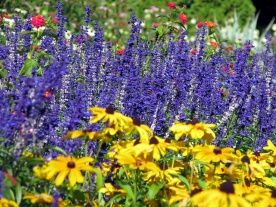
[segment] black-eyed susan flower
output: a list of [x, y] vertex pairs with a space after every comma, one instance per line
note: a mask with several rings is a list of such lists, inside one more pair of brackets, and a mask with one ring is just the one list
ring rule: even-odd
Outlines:
[[179, 138], [187, 136], [193, 139], [202, 139], [208, 141], [206, 142], [210, 142], [215, 139], [215, 133], [211, 130], [217, 126], [214, 124], [206, 124], [201, 122], [200, 123], [198, 119], [194, 119], [191, 121], [186, 122], [188, 123], [175, 122], [175, 123], [170, 129], [175, 135], [175, 139], [178, 140]]
[[131, 154], [126, 151], [122, 150], [120, 150], [116, 156], [115, 154], [115, 157], [120, 165], [128, 165], [130, 168], [135, 169], [145, 170], [154, 169], [158, 168], [158, 166], [150, 160], [145, 159], [143, 156], [135, 156]]
[[213, 189], [207, 190], [197, 193], [196, 194], [192, 196], [191, 200], [194, 205], [202, 206], [207, 207], [252, 207], [252, 205], [243, 198], [235, 194], [234, 187], [231, 181], [227, 181], [221, 184], [219, 189]]
[[110, 183], [105, 183], [103, 188], [102, 188], [98, 191], [110, 197], [113, 197], [115, 193], [116, 194], [126, 194], [126, 191], [122, 189], [115, 187]]
[[272, 142], [271, 140], [267, 140], [267, 146], [263, 147], [264, 150], [272, 151], [272, 156], [275, 156], [276, 154], [276, 147]]
[[143, 154], [144, 154], [145, 159], [147, 157], [153, 158], [157, 161], [160, 160], [161, 156], [163, 156], [166, 154], [166, 150], [169, 150], [178, 151], [178, 147], [176, 145], [172, 144], [169, 138], [165, 139], [163, 139], [157, 136], [152, 136], [148, 142], [147, 141], [141, 142], [133, 147], [133, 153], [137, 156]]
[[104, 134], [105, 133], [100, 132], [85, 130], [72, 130], [74, 131], [70, 131], [63, 137], [63, 141], [65, 139], [69, 139], [69, 138], [73, 139], [78, 138], [83, 138], [85, 140], [98, 140], [102, 139], [106, 141], [110, 140], [109, 139], [109, 137]]
[[256, 207], [276, 207], [276, 189], [274, 189], [273, 191], [272, 189], [271, 196], [264, 199], [257, 204], [256, 203]]
[[130, 124], [129, 122], [129, 129], [128, 127], [125, 131], [127, 136], [128, 135], [134, 132], [135, 131], [137, 131], [141, 140], [145, 140], [148, 141], [149, 139], [153, 134], [153, 132], [147, 125], [141, 124], [141, 122], [140, 118], [135, 118], [135, 120], [134, 118]]
[[47, 175], [44, 171], [45, 170], [47, 166], [45, 165], [41, 166], [36, 166], [33, 168], [33, 172], [35, 176], [36, 177], [42, 179], [46, 179]]
[[[46, 193], [37, 194], [33, 194], [27, 193], [23, 198], [23, 199], [27, 199], [30, 200], [31, 203], [34, 204], [40, 203], [51, 204], [55, 201], [54, 200], [53, 196], [50, 195]], [[60, 197], [57, 204], [58, 207], [65, 207], [65, 203]]]
[[205, 162], [218, 162], [222, 161], [223, 162], [231, 160], [234, 160], [235, 156], [234, 153], [233, 155], [234, 149], [232, 148], [220, 148], [214, 145], [209, 145], [203, 146], [197, 145], [193, 150], [194, 155], [195, 153], [195, 159]]
[[93, 161], [93, 158], [90, 157], [76, 158], [70, 156], [66, 157], [62, 156], [58, 156], [55, 160], [52, 160], [47, 163], [47, 167], [44, 171], [47, 175], [46, 179], [50, 179], [53, 178], [55, 174], [58, 174], [55, 181], [56, 186], [60, 186], [64, 181], [68, 174], [68, 176], [69, 182], [71, 186], [74, 186], [78, 181], [78, 183], [82, 183], [84, 182], [84, 178], [82, 174], [81, 175], [81, 171], [87, 171], [85, 170], [93, 171], [93, 170], [92, 166], [88, 165], [88, 163]]
[[18, 207], [18, 204], [15, 202], [11, 200], [9, 200], [5, 198], [0, 198], [0, 206], [3, 207], [1, 206], [6, 207]]
[[105, 122], [109, 122], [109, 125], [112, 126], [114, 125], [115, 127], [124, 126], [128, 123], [130, 122], [130, 118], [121, 114], [121, 113], [116, 112], [112, 106], [108, 106], [107, 108], [101, 108], [97, 107], [89, 108], [89, 110], [94, 116], [90, 121], [91, 123], [95, 123], [100, 121]]

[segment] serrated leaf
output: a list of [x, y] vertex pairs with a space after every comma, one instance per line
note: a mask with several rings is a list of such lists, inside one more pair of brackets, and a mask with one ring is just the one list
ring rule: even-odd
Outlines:
[[181, 175], [177, 174], [170, 174], [175, 177], [176, 177], [184, 183], [187, 187], [188, 191], [190, 191], [190, 185], [187, 179]]
[[15, 187], [15, 195], [16, 203], [19, 205], [21, 201], [22, 197], [22, 188], [20, 184], [18, 182], [17, 185]]
[[102, 188], [103, 182], [103, 178], [102, 174], [100, 170], [96, 168], [95, 167], [93, 171], [96, 173], [97, 178], [96, 179], [96, 190], [98, 191]]
[[148, 191], [147, 196], [149, 200], [152, 200], [159, 191], [164, 185], [165, 184], [159, 183], [154, 183], [149, 187]]
[[38, 62], [35, 60], [31, 59], [27, 59], [24, 63], [22, 68], [19, 73], [19, 74], [23, 75], [27, 76], [25, 75], [30, 75], [33, 68], [38, 65]]

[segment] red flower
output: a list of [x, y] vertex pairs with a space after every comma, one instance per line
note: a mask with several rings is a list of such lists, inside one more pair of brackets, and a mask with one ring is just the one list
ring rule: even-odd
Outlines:
[[233, 47], [232, 46], [228, 46], [228, 48], [227, 46], [225, 50], [228, 52], [233, 50]]
[[58, 20], [55, 16], [54, 18], [53, 16], [52, 21], [54, 24], [58, 23]]
[[53, 17], [57, 16], [52, 12], [49, 12], [49, 15]]
[[43, 16], [39, 15], [35, 16], [33, 16], [31, 20], [31, 23], [34, 27], [39, 28], [45, 25], [45, 20]]
[[7, 14], [2, 14], [2, 16], [8, 19], [11, 17]]
[[219, 47], [217, 43], [213, 41], [209, 41], [209, 42], [214, 48], [218, 48]]
[[190, 52], [190, 54], [194, 55], [198, 54], [198, 50], [196, 49], [192, 49]]
[[46, 91], [44, 94], [45, 97], [48, 98], [51, 96], [51, 92], [50, 91]]
[[2, 17], [0, 17], [0, 21], [2, 21]]
[[227, 69], [224, 65], [222, 68], [223, 71], [226, 71]]
[[160, 25], [157, 23], [153, 23], [152, 26], [154, 28], [156, 28]]
[[166, 5], [171, 9], [176, 8], [176, 4], [172, 2], [170, 2]]
[[125, 51], [124, 49], [118, 49], [118, 51], [117, 51], [119, 55], [123, 55]]
[[180, 14], [179, 17], [179, 19], [183, 24], [186, 23], [188, 18], [187, 17], [185, 14]]
[[200, 28], [204, 26], [205, 24], [206, 26], [206, 22], [199, 22], [197, 25], [198, 28]]

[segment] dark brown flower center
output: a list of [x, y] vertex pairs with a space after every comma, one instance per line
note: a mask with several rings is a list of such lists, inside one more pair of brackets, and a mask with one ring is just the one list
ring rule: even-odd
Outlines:
[[200, 123], [198, 119], [196, 118], [192, 119], [192, 120], [187, 122], [187, 124], [191, 124], [194, 125], [198, 123]]
[[254, 151], [254, 155], [258, 157], [260, 156], [260, 154], [257, 150], [255, 153]]
[[201, 189], [195, 188], [197, 189], [192, 190], [190, 194], [191, 197], [196, 194], [202, 191], [202, 189]]
[[140, 138], [137, 138], [134, 143], [133, 146], [134, 146], [140, 143]]
[[165, 142], [167, 143], [171, 143], [171, 139], [169, 138], [165, 138]]
[[69, 161], [67, 164], [67, 167], [73, 169], [71, 168], [75, 168], [75, 163], [73, 161]]
[[109, 114], [114, 114], [114, 110], [115, 111], [113, 107], [110, 105], [106, 108], [106, 113]]
[[141, 121], [140, 118], [137, 118], [133, 119], [133, 124], [137, 126], [140, 126], [141, 125]]
[[221, 152], [221, 148], [217, 147], [215, 147], [213, 151], [216, 155], [219, 154], [223, 153]]
[[89, 203], [88, 203], [84, 206], [87, 207], [91, 207], [93, 206]]
[[246, 154], [241, 160], [242, 162], [246, 162], [246, 163], [250, 164], [250, 160], [248, 156]]
[[220, 185], [220, 191], [224, 192], [228, 194], [232, 194], [236, 193], [234, 191], [234, 187], [231, 181], [229, 180], [225, 182]]
[[159, 143], [157, 139], [154, 137], [153, 136], [150, 140], [150, 143], [148, 144], [153, 144], [157, 145]]
[[245, 178], [244, 181], [245, 181], [245, 185], [248, 187], [250, 187], [250, 182], [248, 178]]
[[272, 192], [271, 197], [276, 199], [276, 190], [275, 188]]

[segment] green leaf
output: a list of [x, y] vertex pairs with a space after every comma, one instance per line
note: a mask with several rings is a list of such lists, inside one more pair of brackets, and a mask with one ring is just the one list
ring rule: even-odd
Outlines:
[[25, 31], [21, 33], [20, 36], [22, 37], [23, 36], [35, 34], [38, 32], [35, 31]]
[[80, 201], [81, 202], [85, 201], [85, 197], [83, 192], [79, 190], [75, 190], [74, 192], [73, 190], [73, 199], [76, 200]]
[[113, 202], [116, 200], [117, 204], [119, 200], [116, 199], [120, 198], [122, 195], [123, 194], [118, 194], [116, 195], [110, 199], [108, 203], [107, 202], [106, 207], [111, 206], [113, 206]]
[[22, 188], [20, 184], [18, 182], [17, 185], [15, 187], [15, 193], [16, 203], [19, 205], [21, 201], [22, 197]]
[[158, 31], [159, 36], [162, 36], [163, 34], [163, 26], [158, 26], [156, 29], [157, 33]]
[[181, 175], [177, 174], [170, 174], [175, 177], [176, 177], [184, 183], [187, 187], [188, 191], [190, 191], [190, 185], [187, 179]]
[[24, 63], [24, 64], [20, 72], [20, 74], [25, 76], [30, 75], [33, 68], [38, 65], [38, 62], [35, 60], [31, 59], [27, 59]]
[[4, 69], [0, 69], [0, 78], [5, 78], [7, 76], [8, 72], [8, 71]]
[[67, 156], [67, 153], [62, 149], [56, 146], [47, 146], [43, 148], [43, 149], [47, 150], [45, 149], [50, 149], [61, 153]]
[[273, 176], [269, 178], [272, 180], [276, 185], [276, 177]]
[[126, 191], [128, 195], [128, 197], [130, 197], [134, 202], [135, 198], [134, 193], [132, 190], [131, 186], [127, 184], [123, 184], [122, 182], [119, 182], [120, 187]]
[[164, 184], [156, 182], [157, 183], [153, 183], [149, 188], [148, 191], [147, 196], [149, 200], [152, 200], [159, 191], [164, 185]]
[[6, 197], [6, 199], [15, 201], [15, 197], [13, 192], [9, 187], [8, 189], [7, 187], [3, 189], [2, 192], [4, 196], [5, 199]]
[[6, 40], [5, 36], [1, 35], [0, 36], [0, 44], [5, 45], [6, 44]]
[[93, 171], [96, 173], [97, 178], [96, 179], [96, 190], [98, 191], [102, 188], [103, 182], [103, 178], [102, 174], [100, 170], [96, 168], [95, 167]]
[[197, 181], [199, 185], [202, 189], [206, 190], [207, 186], [206, 185], [206, 181], [204, 179], [200, 178], [198, 178]]

